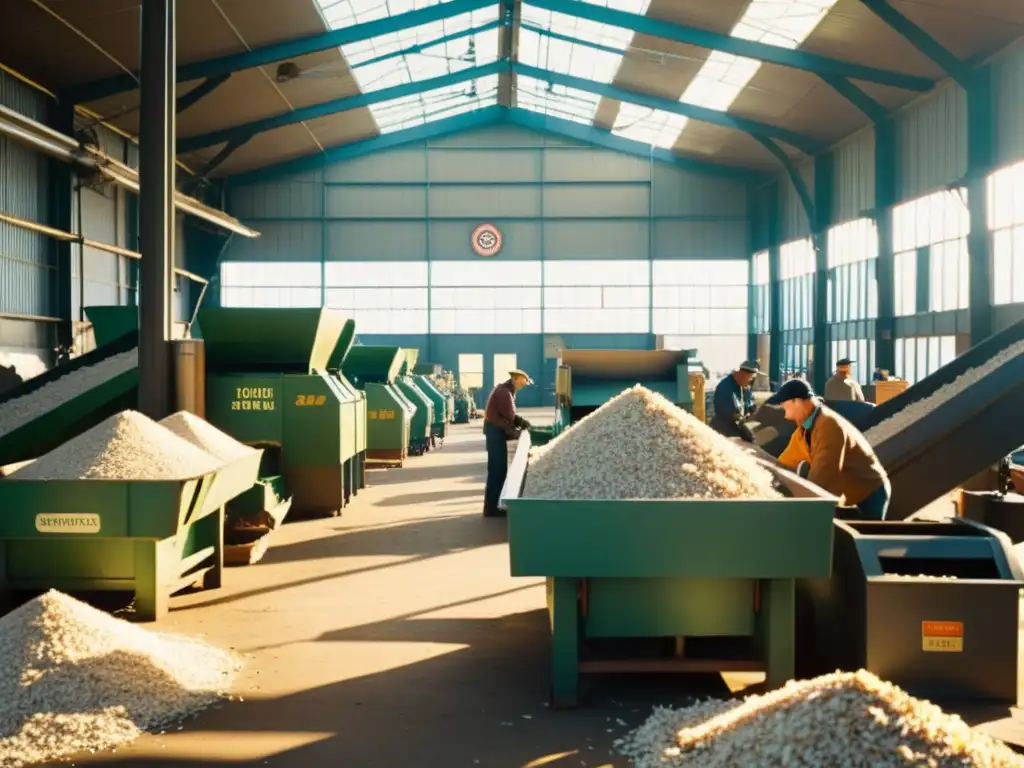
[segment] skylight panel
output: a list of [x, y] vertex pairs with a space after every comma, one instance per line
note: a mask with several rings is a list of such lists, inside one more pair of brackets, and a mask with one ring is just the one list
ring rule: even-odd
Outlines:
[[675, 143], [679, 134], [686, 122], [685, 117], [673, 113], [648, 108], [626, 102], [622, 102], [612, 131], [617, 135], [665, 149], [671, 149]]
[[495, 105], [497, 101], [498, 75], [493, 75], [468, 82], [436, 89], [391, 100], [373, 106], [373, 114], [382, 134], [419, 126], [431, 122]]
[[[495, 62], [498, 56], [498, 3], [486, 8], [342, 46], [341, 50], [361, 91], [366, 93], [434, 78]], [[487, 105], [487, 89], [483, 87], [484, 78], [475, 84], [468, 82], [371, 106], [370, 110], [383, 133]], [[398, 15], [439, 4], [436, 0], [317, 0], [322, 14], [329, 27], [336, 29]], [[453, 107], [455, 103], [475, 105], [463, 109]]]
[[583, 124], [591, 124], [601, 97], [591, 93], [558, 85], [552, 85], [534, 78], [519, 75], [516, 79], [517, 107]]
[[[552, 32], [555, 37], [525, 28], [520, 28], [518, 58], [525, 64], [604, 83], [612, 82], [617, 72], [623, 55], [607, 50], [597, 50], [593, 44], [614, 50], [625, 50], [633, 37], [633, 31], [578, 18], [570, 15], [538, 9], [525, 4], [522, 8], [522, 24]], [[610, 7], [644, 15], [651, 0], [586, 0], [591, 4]], [[589, 42], [590, 46], [573, 43], [572, 39]]]
[[[833, 7], [837, 0], [751, 0], [746, 12], [733, 28], [731, 36], [795, 50], [806, 39]], [[682, 102], [726, 112], [761, 66], [761, 62], [715, 50], [708, 58], [680, 98]], [[680, 127], [680, 133], [686, 126], [685, 118]]]

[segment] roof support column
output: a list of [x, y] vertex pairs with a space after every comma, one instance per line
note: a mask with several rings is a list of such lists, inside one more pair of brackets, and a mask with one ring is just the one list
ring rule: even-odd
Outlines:
[[172, 337], [172, 303], [175, 232], [174, 192], [175, 188], [176, 57], [175, 12], [176, 0], [143, 0], [141, 14], [140, 207], [140, 249], [141, 255], [139, 295], [139, 410], [158, 421], [171, 413], [171, 363], [169, 342]]
[[769, 259], [769, 367], [768, 371], [769, 381], [781, 385], [782, 313], [781, 294], [779, 225], [781, 212], [779, 183], [777, 181], [770, 187], [767, 216], [767, 235]]
[[895, 141], [895, 123], [891, 118], [875, 123], [875, 161], [874, 217], [878, 241], [878, 254], [875, 267], [878, 296], [878, 315], [875, 321], [875, 366], [891, 371], [895, 370], [894, 319], [895, 290], [894, 283], [894, 247], [892, 217], [892, 209], [897, 197], [897, 165]]
[[813, 360], [812, 383], [819, 392], [823, 392], [828, 373], [828, 271], [829, 267], [827, 230], [832, 219], [834, 158], [830, 151], [814, 157], [814, 204], [813, 208], [814, 220], [810, 222], [816, 261], [813, 298]]
[[[52, 265], [50, 291], [52, 316], [60, 319], [57, 329], [56, 347], [58, 363], [70, 352], [74, 341], [74, 318], [72, 314], [72, 241], [51, 238]], [[73, 205], [74, 169], [72, 164], [51, 157], [48, 161], [48, 185], [49, 225], [64, 232], [74, 232], [73, 217]], [[48, 126], [68, 136], [75, 136], [75, 121], [74, 104], [65, 98], [50, 102]]]
[[994, 164], [992, 77], [991, 68], [986, 66], [972, 72], [968, 94], [968, 138], [967, 201], [970, 213], [970, 233], [968, 237], [969, 269], [969, 311], [971, 344], [975, 345], [992, 334], [992, 298], [991, 237], [989, 229], [989, 210], [991, 205], [987, 177]]

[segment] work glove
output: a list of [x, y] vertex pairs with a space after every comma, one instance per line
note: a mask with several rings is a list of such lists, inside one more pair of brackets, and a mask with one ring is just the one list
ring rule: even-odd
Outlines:
[[798, 476], [805, 479], [809, 477], [811, 467], [808, 461], [801, 461], [798, 465], [796, 470]]

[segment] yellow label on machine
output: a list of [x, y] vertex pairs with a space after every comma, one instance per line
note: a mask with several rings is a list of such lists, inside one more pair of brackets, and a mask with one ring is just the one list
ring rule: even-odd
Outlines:
[[236, 399], [231, 402], [231, 411], [273, 411], [275, 407], [275, 396], [273, 387], [241, 387], [236, 389]]
[[36, 532], [52, 534], [96, 534], [100, 532], [101, 526], [101, 518], [99, 514], [82, 513], [66, 514], [36, 514], [35, 519]]
[[323, 406], [326, 401], [326, 395], [310, 395], [297, 395], [295, 405], [300, 407], [305, 406]]
[[962, 622], [950, 621], [922, 621], [922, 650], [926, 652], [963, 652], [963, 644], [964, 628]]

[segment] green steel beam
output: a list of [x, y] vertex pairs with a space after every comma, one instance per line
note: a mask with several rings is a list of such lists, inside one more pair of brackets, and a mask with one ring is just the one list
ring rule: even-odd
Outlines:
[[988, 219], [991, 204], [987, 179], [995, 164], [995, 120], [993, 76], [992, 67], [986, 66], [973, 72], [967, 89], [968, 107], [968, 132], [967, 199], [970, 216], [970, 232], [968, 236], [969, 268], [969, 311], [971, 344], [977, 344], [993, 333], [992, 314], [992, 290], [991, 243]]
[[384, 102], [462, 83], [507, 71], [509, 66], [507, 61], [499, 60], [486, 65], [469, 68], [435, 77], [323, 102], [247, 123], [181, 139], [177, 144], [178, 154], [220, 144], [250, 138], [257, 134], [278, 128]]
[[777, 139], [809, 154], [821, 149], [820, 142], [808, 136], [780, 127], [720, 111], [621, 87], [527, 65], [517, 62], [512, 65], [516, 75], [534, 78], [545, 82], [588, 92], [602, 97], [630, 103], [679, 115], [702, 122], [738, 130], [760, 139]]
[[886, 118], [887, 112], [884, 106], [853, 83], [849, 79], [828, 74], [821, 74], [820, 79], [835, 90], [839, 94], [849, 101], [874, 122], [878, 122]]
[[878, 314], [875, 325], [875, 346], [876, 366], [893, 372], [896, 366], [894, 337], [895, 323], [894, 247], [892, 209], [898, 199], [896, 135], [895, 121], [891, 118], [877, 123], [875, 127], [875, 152], [874, 163], [875, 177], [873, 218], [876, 224], [878, 240], [878, 256], [876, 262], [876, 278], [878, 294]]
[[827, 231], [833, 219], [833, 188], [835, 159], [833, 153], [829, 152], [814, 157], [814, 207], [815, 219], [811, 221], [812, 236], [815, 247], [816, 263], [813, 298], [813, 345], [814, 353], [812, 381], [819, 392], [824, 392], [825, 383], [829, 373], [828, 366], [828, 244]]
[[273, 181], [282, 177], [319, 169], [326, 165], [478, 128], [496, 123], [507, 122], [523, 127], [627, 154], [649, 158], [693, 172], [746, 181], [766, 180], [768, 174], [745, 168], [717, 164], [683, 156], [639, 142], [613, 135], [608, 131], [526, 110], [493, 106], [365, 140], [326, 149], [323, 153], [313, 154], [231, 177], [227, 182], [232, 186]]
[[179, 115], [191, 107], [210, 94], [230, 78], [231, 73], [224, 74], [208, 78], [185, 94], [176, 100], [176, 113]]
[[767, 238], [769, 245], [769, 381], [781, 385], [782, 353], [782, 299], [780, 268], [780, 239], [779, 224], [781, 216], [781, 184], [776, 180], [769, 189], [768, 212], [767, 221], [768, 225]]
[[[499, 35], [499, 58], [510, 62], [515, 60], [518, 50], [518, 30], [515, 24], [521, 6], [513, 0], [499, 0], [499, 19], [503, 25]], [[498, 90], [498, 104], [508, 107], [514, 106], [514, 81], [515, 77], [511, 69], [506, 69], [499, 75]]]
[[702, 29], [676, 24], [651, 17], [600, 6], [583, 0], [527, 0], [527, 5], [633, 31], [703, 48], [715, 50], [818, 74], [830, 74], [915, 91], [926, 92], [934, 86], [935, 80], [844, 61], [806, 52], [743, 39]]
[[965, 89], [969, 88], [971, 83], [970, 68], [958, 59], [926, 31], [903, 15], [890, 4], [888, 0], [860, 0], [860, 2], [890, 27]]
[[[178, 67], [177, 81], [181, 83], [267, 65], [405, 30], [436, 22], [493, 5], [496, 0], [448, 0], [428, 7], [297, 39], [260, 47], [253, 50], [190, 63]], [[74, 103], [85, 103], [138, 89], [137, 72], [133, 75], [123, 74], [83, 85], [71, 90], [70, 97]]]
[[791, 158], [772, 139], [754, 136], [783, 166], [798, 196], [805, 211], [807, 219], [811, 226], [817, 221], [814, 201], [807, 186]]

